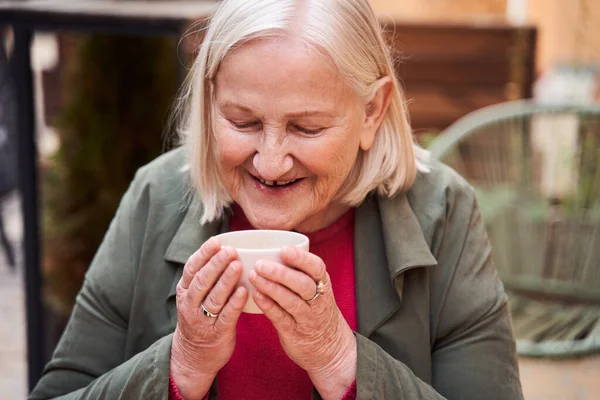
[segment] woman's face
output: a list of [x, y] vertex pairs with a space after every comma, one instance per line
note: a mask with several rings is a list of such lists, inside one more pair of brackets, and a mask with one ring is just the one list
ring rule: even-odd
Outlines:
[[363, 103], [324, 60], [323, 56], [310, 50], [300, 40], [275, 38], [255, 40], [244, 44], [231, 52], [222, 63], [216, 77], [215, 116], [216, 152], [222, 179], [233, 200], [240, 205], [252, 226], [263, 229], [280, 229], [310, 232], [326, 227], [342, 215], [349, 208], [333, 200], [355, 162], [360, 147], [367, 150], [372, 140], [364, 128], [365, 108]]

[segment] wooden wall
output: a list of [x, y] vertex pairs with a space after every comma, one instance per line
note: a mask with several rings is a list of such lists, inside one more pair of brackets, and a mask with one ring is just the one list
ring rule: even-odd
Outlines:
[[418, 131], [443, 129], [467, 113], [488, 105], [519, 98], [530, 97], [534, 76], [535, 40], [535, 29], [496, 24], [479, 25], [463, 23], [458, 24], [398, 23], [385, 22], [386, 31], [393, 44], [399, 62], [397, 66], [398, 74], [404, 85], [413, 127]]

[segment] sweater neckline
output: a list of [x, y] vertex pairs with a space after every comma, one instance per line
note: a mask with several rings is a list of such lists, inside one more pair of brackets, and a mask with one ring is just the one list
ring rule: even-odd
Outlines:
[[[330, 225], [317, 231], [303, 234], [307, 236], [312, 244], [316, 244], [327, 240], [333, 237], [349, 227], [349, 225], [354, 224], [355, 208], [350, 208], [348, 211]], [[231, 207], [232, 212], [231, 221], [231, 225], [240, 230], [252, 230], [256, 229], [250, 223], [246, 217], [242, 209], [238, 204], [234, 203]]]

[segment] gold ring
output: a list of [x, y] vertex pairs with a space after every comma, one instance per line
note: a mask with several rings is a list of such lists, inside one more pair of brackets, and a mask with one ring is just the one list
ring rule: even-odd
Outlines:
[[211, 318], [217, 318], [219, 315], [219, 313], [213, 313], [207, 310], [202, 302], [201, 303], [201, 308], [204, 315]]
[[305, 301], [307, 302], [305, 303], [309, 303], [317, 299], [319, 296], [324, 295], [325, 291], [325, 284], [322, 280], [316, 283], [316, 292], [314, 296], [310, 299]]

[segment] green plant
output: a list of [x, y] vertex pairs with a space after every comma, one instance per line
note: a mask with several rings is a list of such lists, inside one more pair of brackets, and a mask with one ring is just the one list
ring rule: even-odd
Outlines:
[[69, 62], [63, 88], [66, 101], [58, 122], [60, 148], [51, 158], [44, 182], [44, 212], [43, 269], [45, 284], [45, 299], [54, 311], [64, 315], [70, 311], [84, 275], [99, 245], [122, 196], [137, 168], [159, 155], [164, 147], [163, 131], [177, 87], [177, 58], [173, 39], [142, 37], [92, 35], [79, 38], [75, 53]]

